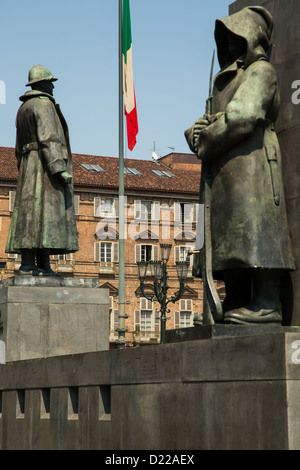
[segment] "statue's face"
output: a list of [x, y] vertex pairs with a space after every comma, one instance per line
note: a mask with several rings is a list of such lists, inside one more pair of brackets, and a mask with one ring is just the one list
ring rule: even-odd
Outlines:
[[51, 95], [52, 97], [53, 95], [54, 86], [52, 82], [53, 81], [45, 80], [40, 82], [39, 82], [34, 85], [32, 85], [32, 89], [35, 89]]
[[241, 42], [238, 37], [234, 35], [229, 33], [227, 36], [227, 39], [228, 51], [231, 57], [235, 60], [242, 56], [245, 53], [242, 40]]
[[53, 92], [54, 88], [53, 82], [46, 80], [48, 81], [41, 82], [41, 84], [43, 84], [44, 91], [49, 94], [53, 96]]

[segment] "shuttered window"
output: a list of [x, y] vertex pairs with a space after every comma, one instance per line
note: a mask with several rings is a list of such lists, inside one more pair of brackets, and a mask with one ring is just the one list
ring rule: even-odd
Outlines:
[[149, 261], [153, 260], [154, 261], [158, 261], [159, 259], [159, 247], [158, 245], [138, 244], [139, 245], [135, 245], [135, 263], [141, 261]]
[[188, 223], [197, 222], [198, 215], [199, 209], [199, 204], [194, 202], [190, 203], [175, 202], [174, 205], [174, 221], [182, 223], [180, 222]]
[[178, 315], [176, 320], [175, 318], [175, 322], [177, 319], [177, 325], [179, 320], [179, 328], [185, 328], [193, 326], [193, 311], [192, 313], [193, 307], [193, 301], [190, 299], [181, 299], [179, 304], [180, 306], [179, 318]]
[[111, 218], [118, 217], [119, 209], [119, 203], [118, 198], [107, 198], [95, 197], [94, 200], [94, 216], [96, 217], [107, 218]]
[[182, 245], [180, 246], [175, 246], [174, 249], [174, 261], [175, 263], [181, 261], [189, 261], [190, 265], [192, 265], [192, 255], [189, 255], [189, 251], [193, 250], [191, 245]]
[[135, 200], [134, 203], [134, 218], [137, 220], [148, 220], [159, 221], [160, 219], [160, 202], [158, 201], [147, 201]]
[[94, 261], [99, 262], [118, 263], [119, 259], [119, 247], [118, 243], [106, 242], [96, 242], [94, 245]]

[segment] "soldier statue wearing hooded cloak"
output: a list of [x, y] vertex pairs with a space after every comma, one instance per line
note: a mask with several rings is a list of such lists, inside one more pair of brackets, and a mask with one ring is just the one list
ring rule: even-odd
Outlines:
[[29, 80], [26, 86], [31, 86], [32, 89], [19, 98], [23, 102], [18, 111], [16, 121], [16, 127], [17, 133], [15, 150], [19, 172], [17, 184], [16, 196], [6, 248], [7, 253], [21, 253], [21, 266], [18, 274], [53, 276], [57, 274], [50, 268], [50, 255], [72, 253], [78, 251], [78, 238], [74, 206], [72, 167], [72, 160], [67, 123], [53, 97], [53, 82], [57, 80], [48, 69], [40, 65], [34, 65], [29, 72]]
[[[273, 22], [272, 16], [264, 7], [246, 7], [239, 12], [216, 22], [215, 37], [221, 71], [215, 76], [212, 97], [211, 114], [199, 119], [185, 134], [190, 148], [209, 169], [211, 196], [210, 204], [212, 261], [213, 278], [225, 281], [226, 297], [223, 303], [223, 322], [239, 324], [280, 324], [282, 320], [280, 297], [280, 283], [282, 274], [295, 269], [287, 219], [281, 167], [281, 154], [274, 126], [279, 110], [280, 99], [276, 73], [268, 58]], [[200, 203], [203, 203], [203, 195], [200, 188]]]

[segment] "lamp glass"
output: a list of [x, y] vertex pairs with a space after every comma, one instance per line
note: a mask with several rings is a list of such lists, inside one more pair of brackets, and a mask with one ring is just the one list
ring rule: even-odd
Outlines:
[[179, 280], [184, 280], [187, 278], [189, 263], [185, 261], [179, 261], [181, 262], [176, 262], [177, 275]]
[[154, 262], [154, 275], [156, 279], [160, 279], [162, 275], [162, 268], [161, 261], [158, 261]]
[[161, 278], [162, 270], [161, 261], [151, 261], [149, 262], [151, 271], [151, 276], [156, 278], [157, 279]]
[[138, 273], [139, 279], [144, 280], [146, 276], [148, 263], [144, 261], [139, 261], [141, 262], [137, 262], [138, 269]]
[[166, 261], [166, 263], [169, 259], [171, 249], [172, 245], [170, 244], [160, 244], [161, 250], [161, 257], [162, 261]]

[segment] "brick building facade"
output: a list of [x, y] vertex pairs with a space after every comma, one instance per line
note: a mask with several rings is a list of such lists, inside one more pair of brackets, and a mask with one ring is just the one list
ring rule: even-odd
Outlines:
[[[126, 159], [124, 179], [125, 191], [125, 275], [127, 327], [127, 338], [130, 344], [137, 341], [159, 341], [160, 331], [159, 304], [145, 299], [141, 293], [136, 262], [141, 260], [160, 259], [160, 243], [171, 243], [172, 247], [168, 267], [170, 295], [174, 295], [179, 287], [176, 271], [175, 262], [186, 258], [186, 253], [195, 245], [196, 225], [201, 165], [195, 156], [190, 154], [171, 154], [154, 161]], [[99, 279], [99, 286], [109, 289], [110, 299], [110, 338], [112, 342], [118, 337], [115, 329], [118, 325], [118, 258], [119, 254], [118, 237], [118, 158], [73, 154], [74, 189], [79, 246], [79, 252], [66, 256], [52, 256], [52, 268], [65, 276], [88, 277], [95, 277]], [[13, 148], [1, 147], [0, 152], [0, 248], [1, 278], [14, 276], [20, 264], [20, 260], [17, 255], [5, 254], [5, 246], [13, 207], [18, 173]], [[194, 315], [202, 312], [202, 289], [201, 280], [193, 278], [190, 267], [183, 299], [176, 304], [170, 304], [170, 311], [168, 315], [167, 328], [174, 328], [192, 326]], [[148, 276], [145, 283], [148, 294], [153, 293], [153, 278]]]

